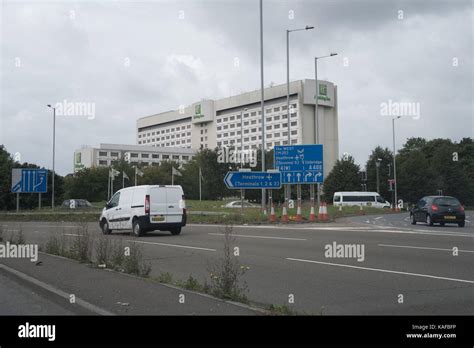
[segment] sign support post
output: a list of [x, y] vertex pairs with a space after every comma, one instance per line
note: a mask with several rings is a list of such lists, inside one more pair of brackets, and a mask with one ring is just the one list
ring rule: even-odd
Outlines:
[[18, 214], [19, 210], [19, 193], [17, 193], [16, 196], [16, 211]]
[[244, 189], [242, 189], [240, 190], [241, 196], [241, 215], [243, 215], [243, 211], [244, 195]]
[[41, 193], [39, 193], [39, 202], [38, 207], [40, 211], [41, 209]]

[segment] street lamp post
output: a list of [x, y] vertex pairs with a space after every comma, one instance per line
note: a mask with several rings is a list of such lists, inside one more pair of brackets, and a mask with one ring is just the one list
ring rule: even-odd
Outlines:
[[56, 108], [51, 106], [51, 104], [46, 105], [53, 110], [53, 151], [52, 170], [52, 209], [54, 209], [55, 203], [54, 199], [55, 197], [55, 126], [56, 112]]
[[[315, 57], [315, 144], [319, 144], [320, 143], [319, 132], [319, 126], [318, 105], [319, 88], [318, 79], [318, 68], [317, 63], [318, 59], [320, 59], [335, 56], [338, 54], [336, 53], [329, 53], [331, 54], [325, 56]], [[320, 204], [320, 185], [321, 184], [317, 183], [317, 205], [319, 208]]]
[[243, 112], [245, 112], [249, 109], [247, 108], [243, 108], [240, 113], [241, 129], [241, 152], [240, 156], [241, 160], [241, 169], [243, 166], [243, 156], [244, 152], [243, 143]]
[[[289, 62], [289, 37], [291, 32], [307, 30], [311, 30], [314, 29], [314, 26], [307, 26], [303, 28], [289, 30], [289, 29], [286, 30], [286, 34], [287, 66], [287, 129], [288, 135], [287, 145], [290, 146], [291, 144], [291, 133], [290, 110], [290, 85]], [[291, 184], [286, 185], [287, 188], [285, 196], [285, 207], [288, 207], [288, 201], [290, 197], [291, 191]]]
[[379, 178], [379, 169], [382, 159], [378, 158], [375, 163], [376, 165], [376, 181], [377, 189], [377, 193], [380, 193]]
[[396, 169], [396, 156], [395, 135], [395, 120], [400, 118], [402, 116], [392, 117], [392, 127], [393, 147], [393, 167], [394, 187], [394, 210], [398, 210], [397, 186]]

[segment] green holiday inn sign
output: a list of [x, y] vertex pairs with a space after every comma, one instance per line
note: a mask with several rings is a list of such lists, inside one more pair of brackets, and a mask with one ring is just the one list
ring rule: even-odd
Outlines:
[[328, 97], [327, 92], [327, 85], [325, 84], [318, 84], [319, 87], [318, 100], [330, 101], [331, 99]]
[[195, 113], [193, 117], [195, 119], [199, 119], [204, 117], [204, 115], [202, 113], [201, 104], [197, 104], [196, 106], [195, 104]]

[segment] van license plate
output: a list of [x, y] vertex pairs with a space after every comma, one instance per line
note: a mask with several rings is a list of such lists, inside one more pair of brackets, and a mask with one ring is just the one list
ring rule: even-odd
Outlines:
[[444, 216], [445, 219], [450, 220], [456, 219], [456, 217], [454, 216]]
[[164, 221], [164, 216], [152, 216], [151, 218], [151, 222], [160, 222]]

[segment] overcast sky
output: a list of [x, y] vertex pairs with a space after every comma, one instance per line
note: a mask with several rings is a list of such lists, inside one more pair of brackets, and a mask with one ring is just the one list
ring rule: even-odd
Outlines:
[[[95, 117], [79, 116], [58, 116], [56, 126], [56, 169], [62, 176], [73, 171], [73, 151], [84, 144], [114, 143], [135, 144], [136, 118], [188, 105], [203, 98], [216, 99], [260, 88], [259, 23], [259, 1], [99, 1], [1, 1], [1, 90], [0, 141], [10, 153], [20, 153], [21, 160], [47, 167], [52, 167], [52, 110], [45, 106], [66, 101], [88, 103], [95, 106]], [[364, 163], [374, 146], [392, 147], [391, 117], [381, 115], [381, 102], [419, 102], [420, 114], [401, 118], [396, 123], [398, 148], [410, 137], [447, 138], [457, 141], [464, 137], [473, 137], [473, 10], [471, 1], [454, 0], [444, 1], [286, 1], [264, 0], [264, 61], [265, 85], [286, 83], [285, 30], [313, 24], [316, 30], [291, 33], [290, 77], [294, 80], [314, 77], [314, 57], [337, 51], [338, 56], [319, 61], [319, 79], [328, 79], [338, 85], [340, 156], [345, 152], [352, 154], [358, 163]]]

